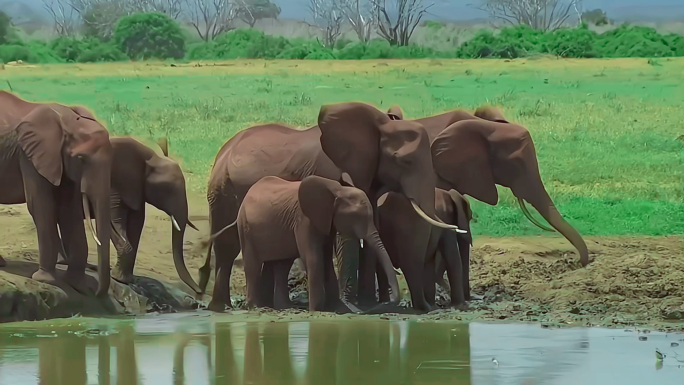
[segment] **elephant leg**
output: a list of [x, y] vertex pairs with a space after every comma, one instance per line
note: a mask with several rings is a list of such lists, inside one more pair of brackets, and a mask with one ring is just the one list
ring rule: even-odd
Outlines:
[[344, 237], [338, 234], [335, 237], [334, 251], [336, 268], [339, 275], [338, 279], [340, 296], [344, 301], [352, 303], [356, 302], [359, 280], [358, 276], [359, 266], [359, 257], [360, 249], [358, 240], [354, 238]]
[[260, 289], [259, 289], [261, 297], [258, 304], [259, 307], [267, 307], [274, 308], [274, 291], [275, 287], [274, 266], [275, 261], [269, 261], [262, 264], [261, 272], [259, 281]]
[[85, 282], [85, 271], [88, 258], [88, 247], [85, 232], [85, 228], [81, 209], [82, 201], [82, 197], [80, 192], [76, 185], [72, 182], [64, 179], [57, 194], [59, 204], [57, 208], [58, 225], [62, 235], [58, 242], [60, 249], [64, 248], [64, 252], [69, 256], [66, 278], [70, 285], [80, 292], [84, 294], [89, 291]]
[[135, 259], [138, 254], [138, 248], [140, 245], [140, 239], [142, 235], [143, 227], [145, 227], [145, 204], [139, 210], [130, 210], [122, 207], [121, 211], [127, 211], [125, 226], [121, 228], [125, 231], [121, 235], [129, 240], [127, 241], [123, 238], [117, 235], [115, 237], [116, 231], [112, 231], [112, 238], [117, 240], [118, 245], [117, 250], [118, 257], [112, 275], [124, 283], [133, 283], [133, 270], [135, 267]]
[[444, 231], [440, 237], [439, 246], [440, 252], [442, 256], [442, 260], [445, 266], [449, 282], [451, 306], [462, 305], [465, 301], [465, 286], [463, 282], [464, 274], [459, 247], [460, 245], [458, 241], [459, 238], [457, 234], [451, 231]]
[[250, 308], [258, 307], [261, 299], [260, 288], [260, 281], [263, 264], [256, 254], [253, 246], [249, 240], [242, 239], [241, 237], [245, 278], [246, 282], [246, 299], [247, 307]]
[[446, 291], [450, 290], [449, 286], [445, 280], [444, 275], [446, 271], [446, 264], [441, 252], [438, 252], [435, 258], [436, 273], [435, 274], [436, 279], [436, 283], [440, 286]]
[[31, 162], [26, 156], [21, 156], [20, 161], [20, 167], [22, 172], [25, 195], [28, 210], [33, 219], [36, 229], [39, 251], [39, 270], [32, 275], [33, 279], [41, 282], [52, 283], [56, 282], [56, 261], [60, 242], [57, 230], [57, 215], [55, 187], [49, 181], [39, 174]]
[[436, 290], [435, 281], [436, 283], [435, 274], [435, 257], [434, 253], [427, 257], [424, 264], [423, 271], [424, 295], [427, 302], [430, 306], [434, 307], [436, 304]]
[[115, 229], [111, 233], [112, 241], [117, 253], [117, 260], [112, 272], [112, 278], [120, 282], [127, 284], [132, 283], [132, 274], [126, 276], [127, 266], [126, 256], [131, 253], [131, 243], [125, 239], [128, 238], [128, 217], [130, 211], [122, 202], [118, 193], [112, 192], [110, 198], [112, 227]]
[[274, 264], [274, 278], [275, 282], [274, 297], [274, 307], [278, 310], [293, 308], [294, 304], [290, 301], [289, 292], [288, 277], [293, 264], [296, 259], [285, 259], [287, 260], [275, 261]]
[[296, 230], [295, 237], [300, 257], [306, 261], [307, 275], [309, 294], [309, 311], [324, 311], [326, 303], [325, 292], [325, 262], [324, 253], [326, 249], [324, 242], [314, 229], [307, 226], [302, 226]]
[[335, 272], [335, 268], [332, 256], [333, 247], [335, 240], [334, 238], [325, 242], [323, 248], [324, 252], [323, 256], [324, 258], [323, 262], [325, 286], [325, 301], [327, 310], [340, 313], [349, 313], [350, 310], [341, 299], [338, 284], [338, 280]]
[[466, 302], [472, 300], [470, 282], [469, 278], [470, 262], [470, 257], [471, 245], [469, 239], [465, 238], [461, 236], [457, 236], [457, 240], [459, 253], [461, 259], [462, 269], [462, 277], [464, 298]]
[[[230, 289], [230, 281], [232, 269], [235, 260], [240, 252], [241, 246], [240, 239], [236, 225], [222, 232], [214, 241], [213, 246], [215, 257], [215, 278], [212, 299], [207, 307], [213, 311], [223, 311], [226, 306], [231, 306]], [[211, 234], [215, 234], [234, 221], [237, 216], [239, 206], [234, 197], [228, 197], [223, 194], [217, 197], [210, 199], [210, 220]], [[206, 270], [207, 264], [200, 269], [200, 288], [203, 289], [202, 282], [208, 282], [210, 267]]]
[[376, 264], [376, 275], [378, 290], [378, 301], [381, 303], [389, 302], [390, 298], [390, 287], [389, 282], [387, 276], [383, 272], [382, 266], [379, 261]]
[[359, 266], [358, 305], [366, 307], [377, 305], [376, 286], [376, 275], [377, 255], [368, 248], [364, 249], [360, 249], [359, 256], [360, 261]]

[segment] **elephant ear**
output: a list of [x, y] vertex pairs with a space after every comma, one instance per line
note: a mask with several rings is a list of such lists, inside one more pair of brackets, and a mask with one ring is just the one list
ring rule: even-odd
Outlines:
[[348, 173], [356, 187], [364, 191], [369, 190], [378, 166], [379, 158], [380, 126], [390, 121], [388, 116], [372, 106], [362, 103], [353, 102], [322, 106], [318, 118], [318, 122], [321, 132], [320, 142], [323, 150], [336, 166], [344, 172]]
[[330, 234], [335, 210], [336, 192], [341, 186], [338, 182], [317, 176], [308, 176], [302, 180], [298, 192], [298, 198], [300, 207], [303, 213], [312, 223], [317, 230], [324, 234]]
[[482, 106], [477, 108], [473, 116], [490, 121], [502, 123], [510, 123], [505, 118], [501, 110], [495, 107], [487, 106]]
[[390, 108], [387, 113], [391, 120], [402, 120], [404, 119], [404, 115], [402, 110], [399, 106], [395, 105], [391, 107]]
[[23, 151], [39, 173], [55, 186], [59, 186], [61, 181], [63, 170], [62, 149], [65, 134], [63, 129], [64, 123], [60, 114], [48, 105], [42, 105], [37, 107], [25, 116], [22, 120], [16, 127], [16, 131], [18, 135], [18, 141]]
[[111, 185], [111, 189], [119, 193], [122, 201], [129, 207], [134, 210], [140, 209], [144, 203], [144, 182], [149, 171], [148, 166], [140, 150], [140, 146], [148, 147], [132, 138], [124, 137], [116, 137], [110, 139], [113, 151], [113, 156], [111, 176], [112, 180]]
[[466, 120], [452, 124], [444, 130], [436, 137], [431, 146], [433, 166], [438, 176], [444, 180], [450, 183], [450, 187], [491, 205], [495, 205], [498, 201], [498, 196], [490, 158], [490, 145], [487, 139], [481, 131], [483, 121]]

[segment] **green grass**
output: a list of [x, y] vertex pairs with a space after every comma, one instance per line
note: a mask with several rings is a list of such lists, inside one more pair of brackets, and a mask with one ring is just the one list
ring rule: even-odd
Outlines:
[[[659, 235], [684, 233], [683, 179], [684, 135], [684, 59], [662, 59], [655, 65], [644, 59], [589, 60], [540, 60], [439, 60], [338, 62], [334, 61], [233, 61], [220, 66], [176, 67], [155, 63], [127, 63], [84, 65], [60, 65], [8, 69], [1, 74], [19, 95], [30, 100], [80, 104], [90, 107], [114, 134], [153, 139], [168, 134], [172, 156], [182, 161], [191, 191], [205, 192], [207, 177], [218, 148], [238, 131], [258, 123], [281, 122], [298, 128], [314, 125], [321, 104], [354, 100], [372, 103], [384, 109], [394, 104], [401, 105], [407, 118], [417, 118], [455, 108], [473, 109], [486, 102], [502, 106], [508, 118], [530, 129], [538, 152], [542, 178], [562, 213], [585, 235], [607, 235], [628, 234]], [[495, 208], [475, 201], [473, 233], [495, 235], [537, 234], [541, 232], [524, 218], [508, 189], [500, 189], [500, 203]]]

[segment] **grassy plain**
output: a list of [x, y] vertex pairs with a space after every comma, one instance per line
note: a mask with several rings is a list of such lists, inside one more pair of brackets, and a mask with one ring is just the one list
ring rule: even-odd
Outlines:
[[[277, 121], [297, 128], [314, 125], [321, 104], [353, 100], [372, 103], [383, 109], [398, 103], [410, 119], [458, 108], [474, 109], [485, 102], [502, 106], [508, 118], [529, 128], [536, 145], [543, 180], [562, 213], [585, 235], [659, 235], [684, 233], [684, 80], [684, 59], [557, 60], [553, 58], [519, 60], [273, 61], [251, 60], [196, 64], [132, 63], [26, 66], [8, 66], [0, 73], [1, 85], [32, 101], [53, 101], [89, 106], [114, 134], [153, 139], [168, 134], [172, 156], [183, 163], [190, 190], [198, 195], [205, 191], [207, 178], [218, 148], [235, 133], [254, 124]], [[496, 208], [473, 201], [474, 217], [473, 234], [504, 235], [536, 234], [540, 231], [524, 218], [507, 189], [501, 189], [501, 200]]]

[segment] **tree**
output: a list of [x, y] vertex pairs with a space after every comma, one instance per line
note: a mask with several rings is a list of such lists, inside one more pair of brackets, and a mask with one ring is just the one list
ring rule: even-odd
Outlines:
[[48, 12], [53, 20], [55, 33], [61, 36], [71, 36], [75, 34], [78, 23], [78, 15], [75, 9], [70, 4], [69, 0], [42, 0], [44, 9]]
[[137, 13], [147, 13], [156, 12], [163, 13], [176, 20], [181, 15], [182, 7], [182, 0], [68, 0], [70, 6], [79, 14], [82, 21], [82, 31], [85, 35], [97, 37], [104, 40], [108, 40], [112, 35], [115, 24], [121, 17]]
[[119, 49], [131, 58], [142, 59], [157, 58], [161, 59], [172, 58], [178, 59], [185, 56], [185, 40], [179, 24], [168, 16], [162, 13], [136, 13], [119, 19], [114, 30], [113, 38]]
[[6, 14], [0, 10], [0, 44], [5, 44], [9, 42], [9, 37], [12, 25], [10, 17]]
[[488, 13], [491, 17], [512, 25], [526, 25], [532, 28], [547, 31], [552, 31], [561, 27], [568, 19], [573, 11], [577, 13], [578, 22], [580, 18], [581, 0], [484, 0], [478, 8]]
[[424, 5], [423, 0], [373, 0], [373, 15], [378, 28], [378, 34], [385, 39], [392, 45], [397, 45], [404, 46], [408, 45], [411, 37], [416, 28], [427, 11], [433, 4]]
[[344, 15], [337, 0], [309, 0], [309, 4], [308, 6], [314, 25], [322, 31], [324, 35], [324, 40], [323, 45], [326, 47], [333, 47], [335, 43], [341, 34], [341, 27], [344, 19]]
[[190, 23], [194, 28], [198, 34], [205, 42], [213, 39], [221, 33], [234, 29], [233, 22], [236, 16], [237, 7], [229, 0], [187, 0], [187, 6], [191, 18]]
[[610, 20], [607, 17], [606, 12], [600, 9], [595, 9], [590, 11], [586, 11], [581, 14], [581, 18], [582, 22], [589, 24], [590, 23], [598, 26], [610, 24]]
[[281, 12], [281, 8], [268, 0], [237, 0], [236, 7], [236, 16], [241, 20], [246, 23], [252, 28], [258, 20], [271, 18], [273, 19], [277, 19]]
[[372, 0], [340, 0], [341, 11], [357, 35], [358, 39], [363, 42], [369, 41], [373, 25]]

